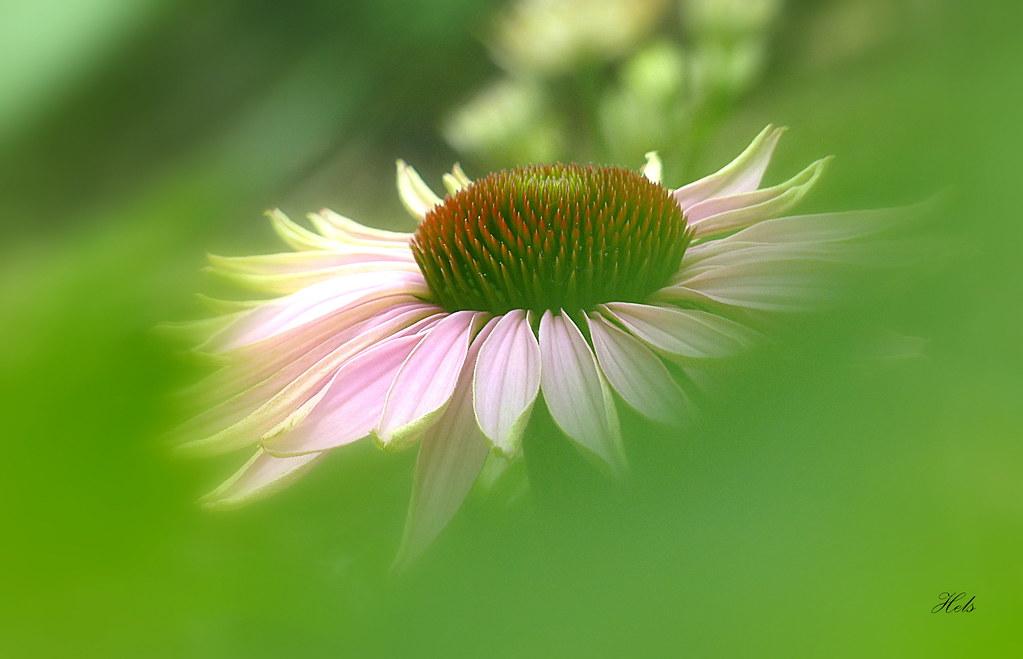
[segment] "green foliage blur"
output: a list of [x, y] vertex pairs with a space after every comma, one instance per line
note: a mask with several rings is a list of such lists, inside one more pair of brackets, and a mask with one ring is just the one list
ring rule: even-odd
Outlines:
[[[173, 3], [169, 0], [6, 0], [0, 4], [0, 309], [0, 387], [5, 449], [0, 460], [0, 657], [851, 657], [1021, 657], [1018, 617], [1023, 610], [1020, 295], [1020, 9], [1015, 2], [840, 0], [764, 3], [766, 15], [737, 2], [657, 2], [632, 33], [606, 43], [600, 26], [550, 64], [551, 31], [576, 29], [585, 16], [569, 11], [530, 34], [515, 5], [467, 0]], [[708, 172], [730, 159], [768, 121], [792, 126], [767, 177], [779, 181], [812, 159], [833, 152], [838, 158], [806, 211], [937, 201], [911, 263], [861, 287], [842, 310], [787, 325], [775, 346], [735, 367], [723, 392], [683, 434], [624, 419], [633, 478], [609, 483], [542, 426], [531, 439], [550, 460], [532, 467], [530, 495], [476, 494], [425, 558], [403, 575], [389, 572], [403, 522], [415, 452], [384, 454], [367, 444], [348, 447], [288, 491], [235, 512], [205, 512], [195, 501], [245, 458], [190, 462], [172, 454], [162, 437], [183, 415], [178, 394], [203, 368], [153, 329], [162, 321], [196, 316], [193, 292], [221, 287], [200, 273], [206, 251], [241, 254], [279, 250], [260, 212], [275, 205], [297, 215], [326, 206], [379, 227], [411, 227], [393, 190], [394, 159], [405, 158], [433, 183], [458, 159], [470, 175], [540, 157], [641, 164], [644, 150], [661, 149], [669, 184]], [[465, 117], [494, 86], [511, 90], [512, 113]], [[975, 593], [975, 612], [931, 614], [940, 592]], [[509, 30], [541, 63], [527, 64], [500, 35]]]

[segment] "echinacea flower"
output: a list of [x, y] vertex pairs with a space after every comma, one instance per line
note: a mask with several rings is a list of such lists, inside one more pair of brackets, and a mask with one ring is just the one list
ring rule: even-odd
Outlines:
[[288, 482], [336, 448], [370, 438], [387, 449], [420, 443], [405, 543], [418, 549], [429, 543], [456, 512], [491, 452], [516, 457], [533, 407], [539, 396], [566, 438], [617, 473], [626, 466], [616, 407], [621, 401], [655, 422], [673, 423], [689, 410], [686, 373], [747, 349], [759, 336], [744, 320], [752, 314], [801, 310], [827, 292], [814, 277], [817, 265], [840, 258], [849, 244], [876, 225], [869, 215], [854, 213], [782, 217], [817, 181], [828, 159], [819, 160], [782, 184], [759, 187], [783, 129], [767, 126], [735, 160], [714, 174], [675, 189], [662, 186], [659, 159], [651, 152], [642, 170], [567, 164], [526, 166], [470, 180], [458, 166], [443, 178], [448, 195], [439, 198], [410, 166], [398, 161], [399, 196], [420, 225], [412, 234], [369, 228], [328, 210], [309, 215], [313, 231], [292, 222], [280, 210], [268, 213], [275, 231], [295, 251], [264, 256], [211, 258], [213, 269], [274, 298], [222, 305], [230, 312], [218, 319], [200, 350], [220, 356], [225, 363], [202, 387], [219, 400], [189, 426], [205, 435], [186, 446], [214, 453], [249, 448], [251, 459], [206, 500], [213, 505], [234, 505]]

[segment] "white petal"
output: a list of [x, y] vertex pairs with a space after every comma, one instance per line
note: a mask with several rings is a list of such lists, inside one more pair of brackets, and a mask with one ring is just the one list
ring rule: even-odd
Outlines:
[[443, 181], [445, 186], [449, 193], [453, 195], [472, 184], [472, 180], [467, 177], [459, 164], [457, 162], [453, 167], [451, 173], [443, 175]]
[[461, 185], [466, 186], [471, 185], [473, 181], [467, 176], [459, 163], [454, 163], [451, 174]]
[[644, 416], [666, 424], [679, 424], [690, 411], [690, 402], [668, 371], [663, 362], [637, 339], [615, 326], [598, 314], [592, 312], [588, 317], [591, 338], [599, 366], [611, 385], [628, 404]]
[[403, 273], [419, 274], [421, 270], [413, 260], [395, 259], [393, 260], [368, 260], [319, 269], [275, 274], [254, 274], [225, 270], [213, 270], [221, 277], [238, 285], [261, 293], [275, 295], [289, 295], [300, 291], [312, 285], [328, 281], [335, 285], [348, 281], [353, 282], [353, 287], [365, 281], [364, 275], [371, 274], [384, 278]]
[[400, 197], [406, 208], [413, 217], [421, 221], [432, 208], [441, 203], [441, 199], [428, 187], [416, 171], [402, 160], [397, 160], [397, 185]]
[[717, 172], [675, 190], [673, 195], [684, 211], [696, 204], [709, 198], [736, 194], [756, 190], [770, 161], [773, 151], [785, 129], [768, 125], [737, 158]]
[[273, 209], [265, 212], [275, 231], [284, 242], [295, 250], [329, 250], [334, 247], [334, 243], [327, 239], [298, 225], [291, 220], [280, 209]]
[[548, 311], [540, 318], [539, 341], [541, 360], [541, 386], [546, 404], [555, 422], [573, 442], [604, 461], [617, 473], [624, 471], [625, 459], [621, 444], [620, 429], [613, 399], [586, 340], [571, 319], [563, 314], [555, 315]]
[[663, 170], [662, 162], [656, 150], [645, 153], [646, 162], [642, 169], [642, 174], [653, 183], [661, 183]]
[[523, 310], [513, 310], [504, 315], [497, 323], [492, 333], [482, 347], [477, 361], [474, 382], [474, 408], [480, 427], [496, 448], [508, 455], [516, 453], [540, 386], [540, 348]]
[[219, 271], [261, 275], [271, 275], [297, 273], [321, 270], [356, 263], [387, 261], [414, 261], [411, 250], [406, 245], [401, 250], [393, 248], [383, 249], [361, 248], [357, 250], [315, 250], [246, 256], [224, 256], [209, 254], [208, 259], [212, 267]]
[[307, 216], [321, 234], [332, 240], [340, 246], [383, 249], [392, 248], [406, 248], [411, 237], [411, 233], [391, 231], [366, 226], [339, 214], [329, 209], [323, 209], [318, 213]]

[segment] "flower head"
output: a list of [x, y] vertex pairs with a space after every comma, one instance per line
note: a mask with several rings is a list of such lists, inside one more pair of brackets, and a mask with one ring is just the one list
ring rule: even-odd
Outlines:
[[676, 271], [690, 238], [682, 211], [662, 186], [631, 170], [612, 167], [549, 164], [493, 173], [448, 197], [429, 211], [411, 240], [411, 249], [435, 300], [447, 310], [473, 309], [499, 314], [518, 309], [536, 311], [589, 310], [606, 301], [639, 301], [665, 284]]
[[219, 303], [230, 311], [216, 321], [201, 349], [221, 356], [225, 363], [202, 387], [220, 400], [189, 425], [189, 432], [204, 434], [186, 444], [190, 449], [217, 452], [256, 447], [243, 468], [207, 498], [214, 505], [236, 504], [287, 482], [335, 448], [372, 437], [385, 448], [421, 444], [405, 545], [415, 551], [429, 543], [455, 513], [492, 450], [514, 457], [538, 396], [569, 440], [616, 471], [625, 468], [615, 398], [658, 423], [676, 423], [690, 407], [685, 385], [672, 374], [740, 353], [759, 336], [745, 321], [750, 313], [792, 311], [821, 300], [814, 270], [845, 255], [852, 241], [877, 227], [872, 215], [852, 214], [782, 217], [817, 182], [827, 160], [817, 161], [784, 183], [761, 189], [760, 182], [782, 130], [768, 126], [736, 160], [707, 177], [673, 190], [660, 184], [660, 162], [652, 152], [640, 173], [616, 167], [541, 165], [493, 173], [473, 183], [457, 165], [444, 179], [447, 197], [438, 197], [409, 165], [398, 161], [400, 199], [420, 224], [413, 234], [372, 229], [327, 210], [310, 215], [311, 231], [273, 210], [269, 220], [293, 252], [253, 257], [211, 257], [213, 269], [272, 297], [254, 302]]

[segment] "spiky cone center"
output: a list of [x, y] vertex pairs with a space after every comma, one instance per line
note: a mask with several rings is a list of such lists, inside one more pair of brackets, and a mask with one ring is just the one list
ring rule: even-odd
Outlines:
[[513, 309], [583, 311], [609, 301], [641, 301], [665, 284], [676, 271], [692, 237], [682, 211], [667, 189], [625, 168], [557, 164], [532, 166], [495, 172], [449, 196], [427, 214], [411, 241], [412, 251], [436, 303], [451, 311], [470, 309], [500, 314]]

